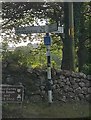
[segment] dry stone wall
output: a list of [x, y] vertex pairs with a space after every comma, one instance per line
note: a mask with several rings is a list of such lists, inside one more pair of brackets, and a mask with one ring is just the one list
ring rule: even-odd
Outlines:
[[[70, 101], [83, 101], [90, 102], [91, 98], [90, 100], [91, 92], [91, 77], [90, 75], [86, 75], [83, 73], [77, 73], [66, 71], [61, 71], [61, 70], [59, 71], [52, 69], [52, 77], [53, 83], [52, 87], [53, 95], [53, 100], [56, 101], [61, 101], [65, 102]], [[30, 101], [36, 101], [47, 100], [47, 92], [46, 79], [47, 81], [46, 75], [46, 71], [41, 71], [35, 70], [37, 71], [34, 71], [37, 77], [37, 78], [34, 85], [35, 85], [36, 90], [31, 93]], [[33, 70], [30, 74], [32, 75], [33, 74]]]
[[83, 101], [88, 101], [90, 100], [91, 90], [91, 86], [90, 82], [91, 82], [90, 76], [86, 76], [85, 74], [81, 73], [71, 73], [68, 71], [61, 71], [57, 73], [58, 78], [56, 79], [54, 79], [53, 92], [55, 100], [61, 100], [65, 102], [67, 101], [71, 101], [73, 100], [78, 101], [82, 100]]

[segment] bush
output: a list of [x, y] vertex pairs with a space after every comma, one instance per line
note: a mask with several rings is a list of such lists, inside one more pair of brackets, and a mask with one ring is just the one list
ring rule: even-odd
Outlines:
[[85, 64], [83, 67], [83, 68], [82, 72], [88, 75], [90, 75], [91, 73], [91, 64]]

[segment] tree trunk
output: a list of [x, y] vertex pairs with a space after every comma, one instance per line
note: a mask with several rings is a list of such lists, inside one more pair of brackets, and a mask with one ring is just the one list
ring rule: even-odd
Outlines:
[[64, 70], [67, 70], [74, 71], [74, 31], [73, 16], [73, 11], [70, 10], [73, 10], [69, 8], [73, 6], [69, 6], [73, 4], [71, 3], [69, 3], [65, 2], [64, 5], [64, 29], [65, 37], [63, 41], [63, 53], [62, 60], [62, 64], [61, 68]]
[[78, 69], [80, 73], [82, 71], [85, 64], [86, 64], [88, 52], [87, 53], [87, 49], [85, 45], [86, 38], [85, 31], [86, 33], [85, 28], [85, 18], [83, 13], [84, 9], [83, 10], [84, 6], [83, 8], [84, 4], [85, 3], [81, 3], [79, 13], [80, 14], [79, 19], [79, 26], [78, 30], [79, 28], [78, 37], [78, 49], [77, 53], [78, 57]]
[[83, 69], [84, 64], [85, 65], [87, 58], [87, 53], [88, 53], [84, 44], [85, 43], [83, 43], [79, 41], [79, 48], [77, 54], [78, 52], [78, 68], [80, 73]]

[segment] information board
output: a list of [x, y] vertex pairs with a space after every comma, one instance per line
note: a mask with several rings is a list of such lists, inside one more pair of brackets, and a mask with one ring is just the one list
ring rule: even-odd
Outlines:
[[2, 102], [22, 102], [23, 101], [24, 93], [24, 87], [21, 85], [6, 85], [2, 86]]

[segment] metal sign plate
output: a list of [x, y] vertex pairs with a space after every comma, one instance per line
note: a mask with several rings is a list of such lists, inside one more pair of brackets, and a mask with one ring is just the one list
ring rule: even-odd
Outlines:
[[51, 32], [53, 33], [64, 33], [64, 28], [62, 27], [58, 27], [58, 30], [56, 31]]
[[55, 24], [48, 25], [47, 28], [49, 30], [46, 30], [46, 26], [31, 26], [23, 27], [19, 27], [15, 28], [16, 35], [17, 34], [23, 34], [36, 33], [46, 33], [47, 31], [50, 32], [58, 30], [57, 29], [57, 23], [53, 23]]
[[23, 101], [24, 93], [24, 87], [20, 85], [14, 86], [16, 85], [12, 85], [8, 86], [9, 85], [5, 86], [2, 86], [2, 101], [5, 102], [22, 102]]
[[28, 27], [23, 27], [15, 28], [16, 34], [23, 34], [36, 33], [44, 33], [45, 31], [45, 26], [26, 26]]

